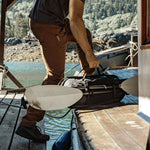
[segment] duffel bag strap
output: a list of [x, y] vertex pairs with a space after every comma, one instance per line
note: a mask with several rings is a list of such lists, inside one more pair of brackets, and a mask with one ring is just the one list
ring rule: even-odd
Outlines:
[[[104, 67], [100, 64], [99, 63], [99, 67], [95, 68], [97, 71], [98, 75], [102, 75], [106, 70], [108, 68], [102, 68]], [[88, 67], [90, 66], [88, 65], [86, 66], [82, 69], [81, 70], [78, 75], [84, 70]], [[85, 76], [86, 72], [83, 76], [85, 77], [86, 75]], [[100, 69], [101, 67], [101, 71]]]

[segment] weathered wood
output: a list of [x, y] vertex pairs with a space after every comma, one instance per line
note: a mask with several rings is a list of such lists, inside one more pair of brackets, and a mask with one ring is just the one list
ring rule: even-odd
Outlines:
[[3, 104], [4, 100], [6, 102], [4, 103], [11, 104], [12, 102], [12, 98], [16, 95], [14, 94], [10, 94], [6, 95], [1, 95], [0, 106], [0, 126], [4, 118], [7, 113], [8, 110], [10, 106], [8, 105]]
[[7, 76], [15, 83], [17, 87], [22, 88], [24, 88], [22, 84], [16, 79], [10, 71], [7, 71]]
[[[5, 150], [45, 150], [46, 148], [46, 143], [34, 143], [29, 140], [19, 136], [15, 134], [15, 131], [19, 124], [22, 118], [22, 116], [24, 116], [26, 112], [26, 110], [21, 107], [21, 99], [24, 94], [25, 93], [20, 94], [10, 93], [12, 94], [0, 95], [0, 138], [0, 149]], [[43, 129], [44, 124], [42, 120], [39, 125], [40, 125], [44, 133], [44, 127]], [[2, 104], [1, 102], [2, 102], [13, 105], [13, 106]]]
[[0, 38], [0, 65], [3, 65], [4, 55], [4, 46], [5, 32], [5, 25], [6, 15], [6, 11], [18, 0], [2, 0], [1, 7], [1, 23]]
[[2, 89], [3, 85], [3, 71], [0, 70], [0, 91]]
[[[11, 145], [10, 150], [16, 150], [14, 149], [19, 150], [23, 150], [27, 149], [28, 150], [30, 145], [28, 144], [30, 144], [28, 139], [26, 139], [15, 134], [14, 135], [13, 140]], [[21, 110], [20, 115], [18, 121], [17, 127], [18, 127], [21, 120], [22, 116], [24, 116], [26, 112], [25, 110]]]
[[[105, 111], [99, 111], [101, 112], [97, 112], [97, 116], [96, 117], [98, 118], [98, 116], [101, 116], [101, 119], [98, 119], [99, 123], [100, 123], [107, 132], [114, 140], [122, 149], [130, 149], [135, 150], [139, 150], [143, 149], [129, 137], [124, 131], [124, 129], [123, 131], [121, 127], [120, 129], [120, 126], [115, 123]], [[94, 114], [96, 115], [96, 113]]]
[[7, 10], [15, 4], [18, 0], [7, 0]]
[[0, 39], [0, 65], [3, 65], [4, 55], [4, 45], [5, 31], [5, 26], [6, 12], [7, 4], [7, 0], [2, 0], [1, 7], [1, 24]]
[[[29, 140], [19, 136], [14, 133], [12, 136], [13, 136], [12, 138], [12, 142], [10, 148], [10, 150], [16, 150], [14, 149], [19, 150], [23, 150], [27, 149], [28, 150], [29, 146]], [[19, 125], [22, 118], [22, 116], [24, 116], [26, 112], [26, 110], [24, 109], [20, 109], [17, 111], [21, 111], [20, 112], [18, 115], [19, 119], [18, 117], [17, 120], [18, 118], [17, 123], [14, 130], [16, 130], [16, 129]], [[21, 106], [20, 99], [22, 98], [23, 94], [17, 94], [14, 100], [14, 104], [20, 106]]]
[[2, 88], [2, 90], [5, 90], [10, 93], [14, 93], [15, 92], [20, 93], [25, 92], [26, 89], [24, 88], [18, 88], [20, 89], [12, 88]]
[[[13, 107], [8, 106], [5, 112], [6, 112], [4, 117], [1, 123], [0, 128], [0, 140], [1, 138], [0, 143], [1, 149], [5, 150], [8, 149], [11, 141], [11, 137], [13, 133], [14, 127], [14, 125], [16, 121], [16, 114], [18, 110], [15, 108], [11, 108]], [[7, 103], [8, 100], [5, 100], [6, 98], [4, 99], [6, 103]], [[12, 99], [10, 104], [13, 104]], [[14, 97], [15, 96], [11, 97], [14, 98]], [[3, 109], [5, 108], [0, 108]]]
[[[148, 137], [148, 128], [146, 128], [145, 124], [139, 124], [140, 119], [136, 120], [137, 119], [133, 119], [138, 115], [134, 114], [136, 115], [133, 114], [129, 116], [133, 116], [132, 119], [128, 117], [119, 111], [117, 110], [119, 109], [109, 109], [105, 111], [107, 112], [107, 114], [111, 117], [115, 124], [117, 124], [122, 130], [123, 131], [131, 138], [135, 141], [134, 142], [142, 148], [145, 149], [147, 137]], [[148, 127], [148, 122], [147, 125]]]
[[[5, 31], [5, 27], [6, 13], [7, 9], [8, 9], [18, 0], [2, 0], [1, 7], [1, 23], [0, 38], [0, 65], [4, 66], [3, 65], [4, 57], [4, 47]], [[7, 69], [7, 76], [18, 86], [16, 87], [23, 88], [23, 85], [10, 73]], [[4, 81], [3, 80], [3, 78], [0, 78], [1, 81], [0, 82]], [[1, 86], [0, 89], [1, 91]]]
[[138, 122], [138, 123], [140, 126], [145, 125], [145, 126], [148, 130], [149, 127], [148, 125], [149, 125], [146, 121], [137, 115], [138, 111], [137, 112], [133, 112], [134, 109], [131, 109], [131, 106], [133, 106], [137, 108], [137, 105], [128, 105], [128, 107], [117, 107], [117, 109], [119, 109], [124, 115], [125, 116], [129, 119], [130, 119], [130, 121], [134, 120], [134, 121]]
[[105, 54], [109, 54], [113, 53], [118, 52], [129, 49], [130, 48], [130, 44], [126, 44], [118, 47], [108, 49], [104, 51], [102, 51], [95, 53], [96, 56], [100, 56]]
[[[96, 149], [96, 150], [100, 149], [104, 149], [119, 150], [120, 148], [109, 135], [107, 132], [105, 132], [104, 128], [98, 123], [96, 118], [94, 117], [93, 113], [86, 113], [83, 115], [84, 114], [80, 114], [80, 120], [81, 118], [85, 119], [81, 121], [82, 126], [83, 124], [83, 129], [80, 130], [80, 132], [84, 132], [83, 134], [87, 135], [86, 136], [84, 140], [87, 140], [89, 142], [91, 149]], [[101, 134], [101, 138], [100, 136]], [[107, 144], [106, 142], [107, 140]], [[90, 130], [91, 129], [93, 130]]]
[[75, 111], [76, 121], [78, 126], [78, 130], [81, 137], [87, 140], [88, 144], [92, 147], [90, 149], [96, 150], [103, 149], [112, 149], [110, 150], [120, 149], [129, 150], [127, 149], [138, 150], [145, 150], [148, 137], [149, 129], [149, 123], [148, 123], [137, 115], [138, 109], [138, 105], [125, 105], [123, 106], [116, 104], [116, 106], [108, 107], [106, 107], [102, 109], [96, 110], [96, 109], [92, 111], [86, 110], [79, 110]]

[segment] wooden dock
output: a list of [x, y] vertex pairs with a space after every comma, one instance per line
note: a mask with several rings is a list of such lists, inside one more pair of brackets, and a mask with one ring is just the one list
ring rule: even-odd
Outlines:
[[137, 115], [138, 111], [138, 105], [123, 105], [119, 103], [111, 105], [96, 106], [98, 107], [96, 108], [84, 110], [76, 110], [74, 113], [75, 119], [77, 124], [77, 128], [81, 137], [83, 143], [87, 150], [141, 150], [146, 150], [146, 146], [148, 137], [149, 129], [149, 123], [147, 122], [139, 116]]
[[[1, 94], [0, 97], [0, 150], [46, 150], [46, 143], [35, 143], [30, 140], [23, 138], [15, 134], [15, 131], [19, 124], [22, 117], [26, 112], [26, 108], [25, 110], [21, 105], [21, 98], [23, 97], [24, 93], [19, 94], [13, 93], [10, 93], [6, 94]], [[39, 126], [41, 126], [42, 131], [44, 132], [44, 123], [40, 121]], [[15, 106], [10, 106], [13, 105]], [[15, 107], [16, 106], [18, 107]]]

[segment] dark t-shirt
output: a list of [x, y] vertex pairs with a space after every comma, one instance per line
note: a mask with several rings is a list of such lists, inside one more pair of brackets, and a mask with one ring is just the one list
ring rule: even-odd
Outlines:
[[[46, 24], [56, 24], [60, 25], [64, 23], [64, 18], [68, 15], [69, 11], [69, 0], [37, 0], [35, 4], [35, 5], [31, 11], [29, 16], [33, 21]], [[84, 2], [86, 0], [80, 0]]]

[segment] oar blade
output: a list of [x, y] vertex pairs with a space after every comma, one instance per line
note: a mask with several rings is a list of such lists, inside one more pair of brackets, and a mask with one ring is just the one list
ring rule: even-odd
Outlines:
[[75, 88], [71, 88], [62, 86], [54, 85], [38, 85], [40, 86], [36, 86], [28, 88], [25, 93], [26, 98], [30, 106], [31, 106], [36, 109], [43, 110], [56, 110], [65, 108], [70, 106], [77, 102], [81, 98], [83, 94], [79, 89]]
[[128, 79], [123, 82], [122, 81], [121, 87], [123, 90], [129, 94], [130, 94], [134, 96], [138, 96], [138, 76], [133, 76], [135, 77], [132, 77]]

